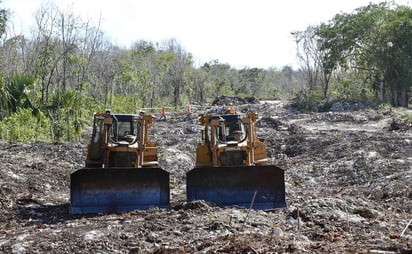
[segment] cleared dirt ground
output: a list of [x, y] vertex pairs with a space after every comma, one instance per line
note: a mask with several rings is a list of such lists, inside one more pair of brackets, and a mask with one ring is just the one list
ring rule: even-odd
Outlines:
[[200, 139], [200, 128], [197, 124], [196, 114], [206, 108], [194, 105], [192, 117], [188, 117], [184, 114], [169, 114], [167, 122], [156, 122], [155, 135], [160, 147], [159, 155], [161, 167], [171, 173], [171, 210], [155, 209], [118, 214], [96, 215], [69, 215], [70, 174], [83, 167], [86, 150], [87, 133], [83, 142], [50, 144], [46, 143], [19, 143], [0, 141], [0, 252], [7, 253], [352, 253], [412, 253], [412, 226], [406, 227], [412, 219], [412, 139], [411, 124], [407, 119], [405, 110], [383, 111], [354, 104], [348, 109], [341, 105], [334, 112], [314, 113], [302, 113], [291, 108], [286, 101], [253, 102], [236, 106], [239, 111], [253, 110], [259, 112], [258, 134], [267, 144], [272, 162], [285, 170], [287, 208], [262, 211], [234, 208], [223, 208], [201, 201], [185, 203], [185, 173], [194, 166], [195, 145]]

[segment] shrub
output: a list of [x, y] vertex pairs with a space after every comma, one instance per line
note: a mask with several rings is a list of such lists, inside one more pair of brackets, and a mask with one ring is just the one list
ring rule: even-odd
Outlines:
[[33, 117], [31, 109], [21, 109], [16, 112], [0, 121], [0, 138], [5, 140], [12, 141], [50, 141], [49, 131], [50, 127], [49, 121], [44, 115], [40, 113], [38, 117]]

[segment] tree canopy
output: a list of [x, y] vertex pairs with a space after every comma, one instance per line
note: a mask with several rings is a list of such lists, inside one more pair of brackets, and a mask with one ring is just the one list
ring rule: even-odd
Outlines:
[[330, 73], [339, 69], [358, 72], [364, 74], [372, 87], [379, 90], [381, 100], [389, 100], [394, 106], [408, 106], [408, 100], [411, 86], [412, 70], [412, 41], [412, 10], [404, 6], [397, 6], [386, 3], [372, 4], [357, 9], [351, 14], [337, 14], [329, 23], [322, 23], [316, 30], [315, 34], [320, 45], [319, 51], [323, 52], [322, 64], [326, 72]]

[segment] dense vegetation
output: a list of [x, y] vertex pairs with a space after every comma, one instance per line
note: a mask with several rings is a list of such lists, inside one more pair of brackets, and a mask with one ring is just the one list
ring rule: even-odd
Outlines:
[[352, 13], [337, 14], [333, 19], [316, 27], [308, 27], [306, 31], [293, 33], [299, 46], [299, 55], [304, 65], [304, 72], [307, 76], [307, 85], [310, 90], [316, 90], [320, 85], [323, 99], [328, 99], [331, 93], [330, 87], [341, 96], [359, 100], [376, 100], [380, 102], [386, 102], [394, 106], [408, 106], [412, 74], [412, 26], [412, 11], [409, 7], [390, 4], [385, 2], [358, 8]]
[[301, 68], [295, 71], [290, 65], [277, 69], [246, 68], [239, 70], [217, 60], [195, 66], [191, 54], [187, 52], [173, 39], [163, 42], [136, 41], [130, 48], [120, 48], [107, 40], [98, 26], [85, 22], [73, 13], [62, 10], [50, 4], [43, 5], [36, 14], [31, 36], [10, 35], [7, 10], [0, 10], [0, 109], [0, 138], [11, 140], [23, 140], [72, 141], [78, 139], [83, 128], [90, 119], [93, 112], [109, 108], [118, 112], [135, 112], [140, 109], [155, 110], [162, 106], [168, 106], [177, 111], [189, 103], [210, 101], [220, 95], [263, 98], [292, 97], [299, 92], [304, 95], [299, 107], [310, 108], [312, 103], [319, 101], [348, 100], [387, 103], [396, 106], [408, 106], [411, 83], [412, 65], [412, 10], [407, 7], [384, 3], [377, 5], [373, 4], [356, 9], [353, 13], [337, 15], [330, 21], [300, 32], [293, 32], [298, 49], [298, 56], [301, 61]]

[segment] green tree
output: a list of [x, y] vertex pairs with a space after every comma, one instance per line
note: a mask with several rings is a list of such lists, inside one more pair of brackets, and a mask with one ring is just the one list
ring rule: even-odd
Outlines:
[[264, 76], [265, 74], [263, 69], [255, 68], [246, 68], [239, 71], [240, 81], [241, 86], [239, 92], [244, 95], [251, 96], [256, 96], [261, 89], [262, 83], [263, 85]]
[[175, 109], [182, 105], [182, 96], [187, 89], [188, 83], [186, 79], [186, 74], [191, 66], [192, 62], [191, 55], [186, 52], [175, 40], [168, 40], [166, 47], [166, 51], [174, 56], [173, 59], [168, 66], [167, 79], [167, 83], [168, 87], [166, 91], [173, 96], [172, 99], [172, 103]]
[[320, 39], [321, 46], [320, 50], [324, 53], [322, 62], [324, 67], [324, 77], [326, 78], [339, 67], [345, 70], [354, 70], [360, 72], [368, 72], [370, 81], [373, 88], [380, 91], [380, 98], [390, 101], [395, 106], [407, 106], [408, 102], [408, 93], [411, 86], [412, 70], [411, 66], [412, 50], [412, 44], [410, 41], [412, 34], [412, 10], [408, 7], [384, 3], [370, 5], [356, 9], [354, 13], [348, 14], [338, 14], [328, 23], [321, 24], [317, 29], [316, 34]]
[[204, 69], [207, 70], [209, 77], [209, 81], [214, 88], [211, 96], [216, 97], [224, 95], [232, 95], [241, 92], [237, 88], [241, 84], [232, 84], [230, 79], [231, 77], [231, 65], [227, 64], [220, 63], [217, 59], [204, 65]]
[[206, 102], [207, 98], [211, 91], [209, 82], [207, 82], [208, 74], [208, 69], [207, 65], [205, 65], [200, 68], [195, 69], [193, 70], [190, 82], [192, 90], [192, 94], [191, 99], [194, 100], [201, 102]]

